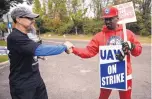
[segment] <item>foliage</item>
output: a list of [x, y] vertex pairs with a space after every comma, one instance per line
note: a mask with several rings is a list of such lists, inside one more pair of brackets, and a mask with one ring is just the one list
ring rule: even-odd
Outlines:
[[75, 13], [71, 13], [71, 16], [70, 16], [74, 24], [75, 30], [76, 35], [78, 33], [76, 32], [80, 32], [78, 31], [83, 32], [83, 20], [84, 18], [83, 17], [85, 14], [87, 10], [86, 8], [84, 11], [84, 12], [81, 10], [79, 10]]
[[[53, 32], [60, 35], [65, 34], [74, 34], [72, 33], [79, 34], [95, 34], [100, 31], [101, 31], [103, 24], [104, 24], [102, 20], [100, 19], [102, 11], [102, 8], [109, 5], [124, 3], [129, 1], [133, 1], [133, 2], [136, 9], [136, 12], [137, 22], [127, 24], [127, 28], [131, 30], [135, 33], [139, 35], [149, 36], [151, 28], [150, 25], [150, 5], [149, 0], [105, 0], [102, 3], [101, 0], [95, 0], [91, 1], [90, 8], [90, 9], [94, 11], [95, 17], [93, 18], [89, 18], [89, 17], [85, 15], [89, 13], [87, 12], [89, 9], [89, 8], [84, 6], [84, 4], [85, 0], [42, 0], [41, 4], [39, 0], [34, 0], [34, 9], [33, 7], [34, 12], [38, 13], [40, 14], [40, 18], [37, 19], [36, 22], [38, 24], [37, 26], [39, 29], [41, 33], [49, 32]], [[139, 5], [137, 6], [135, 6], [135, 5]]]
[[39, 0], [34, 0], [33, 4], [34, 2], [33, 12], [38, 13], [36, 14], [40, 14], [40, 16], [42, 16], [42, 12], [41, 5]]
[[66, 1], [67, 0], [48, 0], [48, 6], [47, 4], [48, 8], [48, 16], [50, 16], [50, 18], [58, 18], [60, 20], [64, 20], [64, 19], [67, 15]]
[[94, 8], [93, 6], [94, 10], [95, 16], [97, 19], [100, 19], [102, 7], [102, 1], [100, 0], [93, 0], [93, 4]]
[[93, 35], [101, 31], [103, 23], [103, 21], [95, 19], [85, 19], [84, 24], [84, 33], [87, 34], [93, 34]]
[[2, 31], [6, 31], [7, 28], [5, 23], [0, 23], [0, 30]]
[[44, 20], [40, 17], [35, 20], [37, 29], [38, 29], [39, 33], [43, 33], [47, 32], [45, 27], [44, 26]]
[[74, 25], [78, 26], [78, 25], [82, 24], [83, 20], [83, 16], [86, 14], [87, 10], [86, 8], [84, 11], [84, 12], [81, 10], [79, 10], [75, 13], [71, 13], [71, 19], [73, 20], [74, 24]]
[[48, 16], [51, 17], [52, 17], [53, 9], [53, 4], [52, 0], [48, 0], [48, 4], [47, 2], [48, 6], [47, 4], [48, 10]]
[[71, 34], [73, 30], [74, 24], [72, 21], [67, 22], [69, 23], [62, 23], [60, 27], [58, 28], [56, 32], [60, 35], [65, 34]]
[[41, 13], [43, 16], [46, 15], [46, 4], [47, 3], [43, 2], [42, 13]]
[[151, 21], [150, 18], [150, 13], [149, 16], [146, 17], [148, 18], [144, 18], [144, 17], [140, 12], [136, 11], [137, 22], [135, 23], [131, 23], [127, 24], [127, 28], [131, 30], [136, 34], [144, 36], [149, 36], [151, 31], [151, 27], [150, 22]]
[[[41, 0], [41, 4], [39, 0], [0, 0], [0, 18], [1, 18], [3, 14], [7, 13], [9, 11], [10, 7], [15, 6], [19, 3], [27, 2], [27, 4], [34, 4], [33, 11], [36, 13], [40, 14], [40, 16], [36, 21], [38, 30], [42, 33], [48, 32], [54, 32], [60, 34], [68, 33], [69, 34], [73, 33], [80, 34], [94, 34], [99, 31], [101, 31], [101, 30], [103, 23], [100, 19], [101, 13], [102, 8], [108, 5], [124, 3], [126, 2], [133, 1], [136, 12], [137, 22], [127, 24], [127, 28], [128, 28], [137, 34], [146, 36], [150, 35], [151, 29], [151, 24], [150, 26], [151, 20], [150, 11], [151, 5], [150, 0], [105, 0], [101, 2], [101, 0], [92, 0], [90, 4], [90, 9], [93, 10], [95, 15], [94, 19], [86, 17], [84, 17], [89, 9], [87, 9], [89, 8], [84, 6], [85, 0]], [[6, 26], [5, 24], [1, 23], [0, 24], [0, 28], [1, 30], [5, 30]]]

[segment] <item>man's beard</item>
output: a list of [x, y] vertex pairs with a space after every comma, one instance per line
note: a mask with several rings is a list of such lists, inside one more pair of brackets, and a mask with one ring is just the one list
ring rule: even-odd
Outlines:
[[115, 25], [111, 24], [106, 24], [106, 25], [109, 30], [113, 30], [117, 27]]
[[32, 26], [33, 22], [29, 23], [31, 24], [26, 28], [27, 33], [29, 33], [33, 30]]
[[114, 28], [113, 29], [112, 25], [106, 25], [109, 30], [113, 30]]
[[26, 30], [28, 34], [29, 33], [32, 31], [32, 26], [28, 26]]

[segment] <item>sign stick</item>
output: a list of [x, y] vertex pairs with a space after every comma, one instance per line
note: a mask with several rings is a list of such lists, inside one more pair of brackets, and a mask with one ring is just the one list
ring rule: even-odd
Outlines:
[[[124, 21], [122, 25], [123, 25], [123, 30], [124, 38], [124, 42], [128, 41], [127, 40], [126, 25], [126, 23]], [[124, 60], [125, 58], [125, 68], [127, 74], [127, 56], [126, 54]], [[127, 82], [126, 84], [126, 89], [127, 87]], [[126, 76], [127, 78], [127, 75]]]

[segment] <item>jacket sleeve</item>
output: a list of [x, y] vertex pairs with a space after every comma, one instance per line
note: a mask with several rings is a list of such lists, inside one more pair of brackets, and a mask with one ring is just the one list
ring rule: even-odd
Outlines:
[[66, 50], [67, 50], [67, 47], [64, 45], [46, 45], [43, 44], [39, 45], [35, 51], [35, 56], [47, 56], [56, 55], [60, 54]]
[[78, 56], [82, 58], [90, 58], [94, 56], [98, 53], [99, 49], [99, 44], [96, 38], [96, 36], [93, 37], [93, 38], [86, 47], [87, 48], [81, 48], [73, 47], [73, 53]]
[[129, 34], [129, 38], [130, 42], [134, 44], [135, 46], [135, 47], [131, 52], [132, 55], [135, 56], [139, 56], [140, 55], [142, 51], [142, 47], [140, 43], [136, 38], [134, 33], [129, 30], [128, 29]]

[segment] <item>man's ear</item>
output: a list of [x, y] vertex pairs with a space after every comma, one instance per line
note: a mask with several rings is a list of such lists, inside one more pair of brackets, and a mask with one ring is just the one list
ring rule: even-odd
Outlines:
[[119, 18], [119, 17], [117, 16], [116, 18], [118, 22]]
[[117, 16], [116, 17], [119, 21], [119, 17]]
[[16, 18], [16, 22], [20, 23], [18, 22], [20, 22], [20, 18]]

